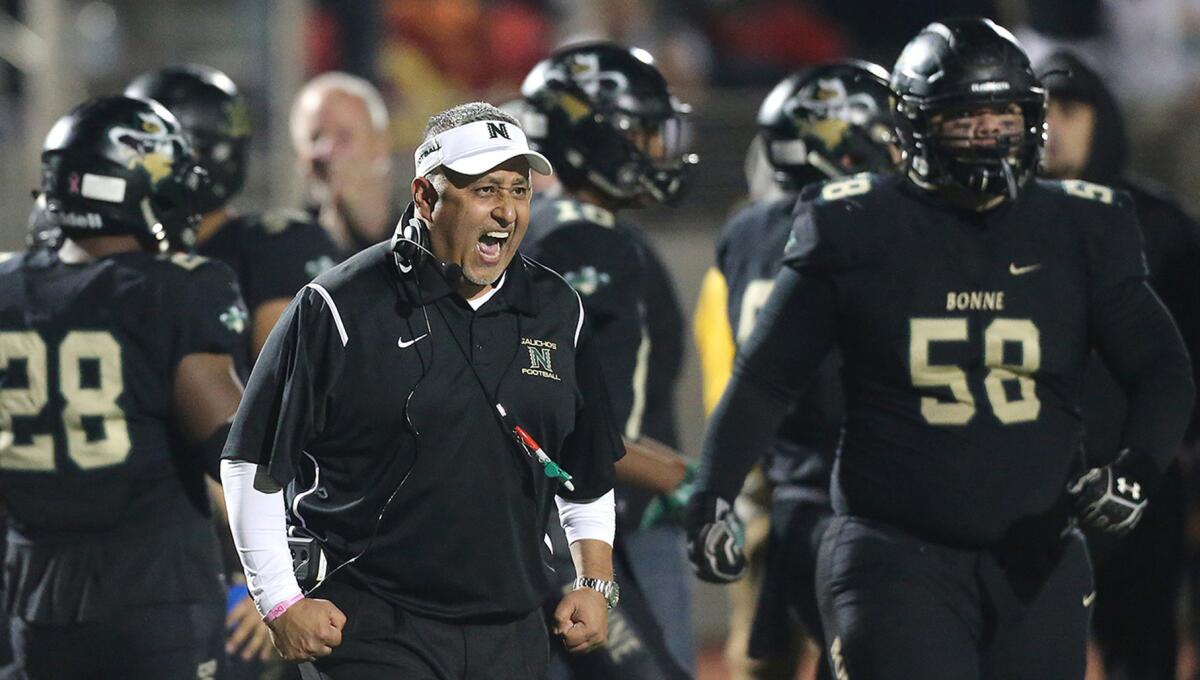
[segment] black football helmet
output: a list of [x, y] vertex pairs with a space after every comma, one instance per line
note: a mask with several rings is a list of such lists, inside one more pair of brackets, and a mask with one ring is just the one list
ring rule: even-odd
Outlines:
[[[909, 178], [925, 189], [952, 188], [983, 197], [1006, 196], [1013, 199], [1019, 189], [1035, 172], [1045, 140], [1045, 90], [1032, 69], [1027, 54], [1009, 31], [982, 17], [934, 22], [923, 29], [903, 50], [892, 71], [892, 88], [898, 97], [897, 110], [902, 141], [908, 156]], [[949, 138], [939, 133], [938, 124], [949, 117], [963, 115], [987, 105], [1019, 108], [1025, 120], [1019, 133], [1000, 137], [993, 146], [982, 147], [962, 138]]]
[[762, 103], [757, 117], [766, 157], [774, 169], [776, 179], [784, 188], [795, 189], [813, 181], [867, 172], [893, 172], [897, 169], [892, 150], [899, 145], [893, 114], [894, 102], [887, 71], [879, 65], [857, 60], [847, 60], [820, 66], [790, 75], [778, 84]]
[[125, 89], [126, 96], [156, 100], [175, 115], [191, 142], [199, 163], [209, 176], [208, 188], [198, 196], [200, 213], [205, 213], [221, 207], [234, 197], [244, 185], [250, 130], [247, 106], [236, 85], [225, 73], [204, 65], [185, 65], [165, 68], [138, 76]]
[[43, 145], [41, 189], [46, 201], [47, 223], [69, 237], [127, 234], [137, 236], [145, 250], [160, 252], [192, 248], [199, 217], [195, 197], [206, 181], [205, 172], [196, 165], [192, 149], [173, 115], [156, 101], [117, 96], [89, 100], [55, 122]]
[[690, 109], [670, 94], [667, 84], [648, 52], [605, 42], [592, 42], [561, 49], [536, 65], [526, 77], [520, 91], [530, 106], [522, 122], [531, 143], [553, 163], [559, 179], [568, 189], [594, 187], [622, 207], [676, 202], [683, 192], [687, 167], [697, 162], [696, 155], [682, 152], [682, 120]]

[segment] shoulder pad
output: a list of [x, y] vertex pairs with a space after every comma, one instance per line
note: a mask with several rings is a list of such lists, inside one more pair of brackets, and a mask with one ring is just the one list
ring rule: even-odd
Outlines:
[[1076, 179], [1049, 182], [1045, 184], [1055, 192], [1069, 197], [1102, 205], [1111, 205], [1119, 207], [1128, 207], [1131, 202], [1126, 193], [1109, 186]]
[[865, 173], [845, 178], [827, 181], [806, 189], [805, 195], [815, 202], [824, 203], [839, 201], [869, 193], [874, 187], [874, 178], [870, 175]]
[[616, 216], [611, 211], [599, 206], [569, 198], [550, 199], [547, 209], [551, 209], [556, 223], [561, 224], [582, 222], [589, 223], [608, 228], [614, 228], [617, 224]]
[[194, 270], [212, 261], [210, 258], [194, 254], [186, 253], [166, 253], [156, 256], [157, 260], [171, 263], [188, 271]]
[[3, 263], [20, 255], [22, 253], [16, 252], [0, 252], [0, 263]]

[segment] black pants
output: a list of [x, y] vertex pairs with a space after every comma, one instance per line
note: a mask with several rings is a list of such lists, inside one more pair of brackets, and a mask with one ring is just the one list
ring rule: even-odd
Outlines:
[[538, 608], [515, 620], [480, 623], [446, 622], [416, 615], [394, 607], [366, 592], [338, 583], [320, 587], [313, 595], [333, 602], [347, 617], [342, 643], [332, 654], [317, 661], [315, 667], [329, 680], [389, 680], [401, 678], [408, 680], [477, 680], [540, 679], [545, 677], [548, 660], [548, 635]]
[[175, 603], [146, 605], [123, 610], [110, 619], [65, 625], [50, 625], [27, 622], [18, 618], [9, 618], [15, 661], [3, 677], [25, 680], [94, 680], [98, 678], [120, 678], [124, 680], [204, 680], [218, 677], [218, 659], [223, 656], [223, 612], [221, 603]]
[[830, 659], [835, 676], [863, 680], [1077, 680], [1085, 677], [1088, 616], [1094, 596], [1089, 558], [1082, 537], [1074, 529], [1064, 534], [1058, 546], [1048, 546], [1040, 553], [999, 554], [991, 551], [955, 549], [923, 541], [880, 523], [850, 516], [835, 517], [824, 536], [818, 561], [818, 592]]
[[[758, 599], [749, 644], [749, 657], [762, 660], [788, 658], [794, 645], [798, 627], [820, 647], [825, 648], [816, 592], [815, 579], [819, 544], [833, 514], [832, 508], [807, 501], [790, 499], [777, 488], [772, 502], [770, 534], [768, 539], [766, 569]], [[819, 680], [830, 677], [823, 663], [818, 673]]]
[[1184, 481], [1177, 464], [1167, 470], [1140, 523], [1128, 536], [1118, 539], [1095, 532], [1087, 536], [1094, 563], [1097, 597], [1092, 623], [1093, 635], [1100, 646], [1108, 680], [1173, 680], [1176, 676], [1176, 656], [1178, 643], [1177, 610], [1182, 591], [1186, 555], [1184, 537], [1187, 507]]

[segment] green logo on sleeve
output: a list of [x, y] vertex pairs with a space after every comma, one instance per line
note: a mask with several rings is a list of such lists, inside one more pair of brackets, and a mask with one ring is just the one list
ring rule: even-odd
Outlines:
[[240, 334], [244, 332], [248, 318], [246, 310], [239, 305], [235, 304], [229, 307], [225, 312], [220, 315], [219, 320], [230, 330], [236, 333]]

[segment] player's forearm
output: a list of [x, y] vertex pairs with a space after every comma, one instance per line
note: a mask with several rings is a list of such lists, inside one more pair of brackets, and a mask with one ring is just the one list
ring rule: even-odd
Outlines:
[[260, 613], [267, 619], [274, 618], [303, 595], [294, 575], [287, 539], [283, 492], [278, 487], [271, 490], [256, 488], [256, 483], [261, 486], [266, 475], [260, 475], [258, 464], [224, 459], [221, 463], [221, 472], [232, 535], [247, 579], [248, 588]]
[[615, 464], [617, 480], [662, 494], [669, 494], [681, 483], [687, 474], [687, 465], [682, 456], [663, 445], [650, 439], [643, 437], [636, 440], [625, 440], [625, 456]]
[[761, 312], [753, 334], [738, 356], [732, 378], [710, 419], [703, 444], [701, 465], [697, 478], [697, 491], [713, 491], [725, 499], [736, 496], [748, 471], [766, 452], [794, 399], [833, 347], [835, 334], [834, 290], [829, 282], [803, 276], [785, 266], [778, 277], [771, 296]]
[[1106, 315], [1096, 329], [1101, 355], [1126, 392], [1128, 404], [1122, 442], [1132, 451], [1150, 457], [1161, 472], [1174, 455], [1190, 420], [1195, 393], [1191, 363], [1174, 323], [1163, 305], [1144, 283], [1131, 282], [1111, 292], [1106, 299]]

